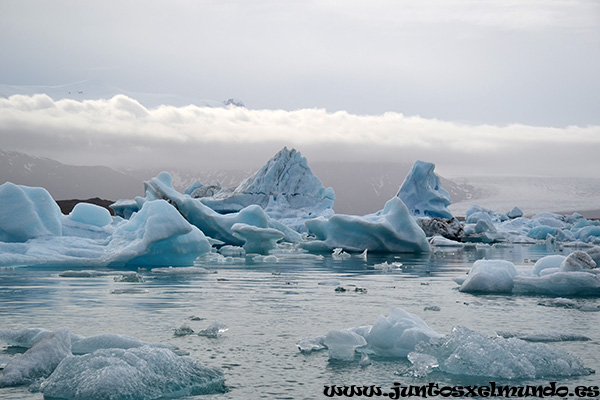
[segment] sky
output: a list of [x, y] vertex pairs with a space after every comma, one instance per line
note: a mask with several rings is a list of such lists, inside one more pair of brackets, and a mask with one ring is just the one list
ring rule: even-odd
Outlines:
[[[124, 89], [129, 95], [90, 101], [25, 96], [0, 99], [0, 148], [55, 158], [65, 163], [114, 165], [163, 164], [167, 167], [224, 168], [263, 163], [283, 146], [294, 147], [309, 159], [412, 162], [419, 158], [437, 163], [440, 175], [514, 174], [600, 177], [600, 49], [600, 3], [594, 0], [494, 1], [485, 0], [363, 1], [210, 1], [104, 0], [100, 2], [27, 0], [0, 0], [0, 84], [19, 86], [54, 86], [89, 80], [98, 81]], [[225, 100], [232, 97], [242, 99], [247, 109], [208, 109], [192, 105], [155, 107], [140, 104], [132, 93], [172, 94], [199, 104], [199, 99]]]

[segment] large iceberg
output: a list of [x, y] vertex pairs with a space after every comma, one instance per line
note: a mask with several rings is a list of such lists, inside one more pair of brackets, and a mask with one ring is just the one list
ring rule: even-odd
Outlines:
[[449, 193], [441, 187], [441, 182], [439, 177], [434, 172], [435, 166], [432, 162], [416, 161], [413, 165], [411, 170], [402, 184], [397, 195], [409, 209], [410, 213], [416, 217], [425, 217], [449, 219], [453, 218], [452, 214], [447, 208], [451, 203], [451, 199]]
[[335, 197], [333, 188], [325, 188], [319, 178], [313, 174], [307, 163], [307, 159], [294, 149], [290, 150], [286, 147], [281, 150], [258, 171], [246, 179], [233, 190], [222, 190], [212, 196], [201, 196], [201, 201], [217, 212], [222, 213], [238, 212], [250, 205], [258, 205], [272, 218], [294, 229], [304, 230], [304, 220], [322, 216], [327, 217], [333, 215], [333, 208]]
[[425, 234], [409, 213], [407, 208], [398, 197], [394, 197], [385, 204], [384, 209], [376, 213], [363, 216], [356, 216], [336, 214], [327, 219], [323, 217], [306, 221], [305, 225], [310, 232], [315, 235], [315, 240], [303, 242], [302, 246], [308, 250], [319, 251], [342, 248], [348, 251], [359, 251], [380, 252], [419, 253], [428, 252], [430, 248]]
[[90, 204], [79, 204], [69, 216], [62, 215], [58, 206], [44, 188], [32, 188], [6, 183], [0, 187], [0, 204], [11, 212], [0, 212], [0, 266], [31, 265], [95, 266], [156, 265], [192, 265], [196, 258], [209, 252], [211, 247], [204, 234], [185, 220], [173, 207], [163, 200], [148, 201], [128, 220], [111, 217], [106, 209]]

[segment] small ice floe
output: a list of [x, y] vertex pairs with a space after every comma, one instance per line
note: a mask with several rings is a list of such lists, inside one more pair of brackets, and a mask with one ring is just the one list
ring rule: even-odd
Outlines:
[[306, 338], [302, 339], [296, 344], [300, 352], [305, 353], [310, 353], [310, 352], [322, 350], [327, 348], [324, 343], [325, 339], [325, 336], [319, 336], [314, 338]]
[[367, 288], [361, 287], [355, 287], [354, 292], [357, 293], [367, 293]]
[[355, 350], [364, 346], [368, 343], [367, 342], [364, 337], [350, 330], [330, 330], [326, 336], [325, 335], [324, 344], [327, 348], [329, 353], [330, 359], [348, 361], [352, 361], [355, 356]]
[[221, 322], [215, 321], [207, 328], [198, 332], [197, 335], [199, 336], [203, 336], [211, 338], [215, 338], [219, 337], [221, 333], [226, 332], [229, 328], [227, 325]]
[[181, 327], [174, 329], [174, 336], [179, 337], [183, 336], [192, 335], [194, 332], [192, 328], [188, 325], [187, 324], [183, 324]]
[[581, 335], [568, 333], [564, 332], [554, 331], [548, 331], [528, 333], [525, 334], [521, 333], [506, 331], [497, 331], [498, 336], [505, 338], [511, 338], [515, 337], [525, 341], [532, 342], [551, 342], [574, 341], [588, 341], [592, 339], [588, 337], [583, 335]]
[[346, 259], [351, 257], [351, 255], [343, 250], [343, 248], [334, 248], [333, 250], [332, 257], [333, 259], [338, 260]]
[[439, 235], [436, 235], [432, 237], [428, 239], [428, 240], [430, 244], [431, 245], [435, 247], [443, 247], [462, 248], [464, 247], [464, 243], [458, 242], [454, 240], [448, 239], [444, 237]]
[[574, 300], [559, 297], [554, 299], [547, 299], [538, 301], [538, 305], [549, 307], [559, 307], [563, 308], [576, 309], [580, 307], [578, 302]]
[[426, 306], [425, 308], [424, 306], [424, 311], [441, 311], [440, 307], [436, 306]]
[[80, 278], [92, 278], [119, 275], [125, 274], [126, 272], [111, 271], [95, 270], [66, 270], [58, 274], [59, 277]]
[[109, 292], [112, 294], [120, 295], [123, 294], [145, 294], [149, 292], [147, 289], [133, 288], [121, 288], [117, 289], [114, 289]]
[[340, 282], [336, 280], [326, 280], [318, 282], [318, 285], [329, 286], [339, 286], [340, 284]]
[[243, 247], [240, 246], [227, 245], [223, 246], [218, 250], [220, 254], [224, 256], [225, 257], [244, 257], [246, 254], [246, 249], [245, 251]]
[[114, 281], [117, 282], [121, 282], [140, 283], [145, 282], [144, 278], [136, 272], [131, 272], [133, 273], [129, 273], [120, 275], [114, 277]]
[[388, 272], [392, 270], [399, 269], [404, 265], [400, 262], [394, 262], [388, 263], [386, 260], [385, 262], [372, 265], [375, 270], [380, 270], [383, 272]]
[[216, 271], [211, 271], [201, 267], [168, 267], [164, 268], [151, 268], [152, 273], [157, 274], [186, 275], [200, 275], [205, 274], [216, 273]]
[[365, 261], [367, 261], [367, 254], [368, 250], [366, 248], [361, 254], [356, 257], [358, 257], [362, 258]]

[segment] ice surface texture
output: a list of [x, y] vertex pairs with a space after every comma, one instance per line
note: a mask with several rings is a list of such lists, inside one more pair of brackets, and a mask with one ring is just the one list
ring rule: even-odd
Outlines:
[[222, 191], [210, 197], [203, 197], [201, 201], [217, 212], [238, 212], [250, 205], [258, 205], [271, 217], [296, 230], [304, 231], [304, 220], [321, 216], [327, 217], [332, 215], [335, 197], [333, 188], [325, 188], [319, 178], [314, 175], [308, 166], [307, 161], [300, 153], [294, 149], [283, 148], [258, 171], [246, 179], [232, 191]]
[[104, 349], [82, 356], [72, 356], [64, 359], [48, 379], [40, 386], [44, 396], [76, 400], [149, 399], [172, 398], [225, 391], [223, 373], [219, 370], [202, 365], [190, 357], [178, 356], [169, 350], [147, 346], [128, 349]]
[[397, 195], [404, 203], [408, 208], [411, 214], [417, 217], [425, 217], [451, 219], [453, 216], [447, 208], [451, 203], [451, 199], [449, 193], [441, 187], [440, 179], [434, 172], [435, 166], [432, 162], [416, 161], [413, 165], [411, 170], [402, 184]]
[[10, 344], [26, 347], [30, 347], [23, 355], [15, 357], [8, 362], [0, 378], [0, 386], [15, 386], [41, 382], [40, 385], [30, 386], [34, 390], [41, 390], [45, 397], [77, 400], [147, 399], [170, 398], [224, 391], [224, 376], [221, 370], [204, 366], [192, 358], [178, 355], [166, 346], [158, 344], [149, 344], [131, 337], [108, 333], [86, 338], [70, 333], [69, 328], [61, 328], [53, 332], [38, 328], [18, 330], [0, 330], [0, 339]]
[[439, 370], [446, 373], [456, 375], [483, 376], [498, 379], [530, 379], [586, 375], [591, 373], [590, 369], [585, 368], [580, 359], [571, 355], [563, 350], [540, 343], [531, 343], [515, 338], [506, 339], [499, 337], [491, 338], [463, 327], [454, 327], [451, 334], [430, 343], [420, 343], [414, 352], [407, 356], [413, 364], [411, 371], [415, 375], [423, 375], [433, 370]]

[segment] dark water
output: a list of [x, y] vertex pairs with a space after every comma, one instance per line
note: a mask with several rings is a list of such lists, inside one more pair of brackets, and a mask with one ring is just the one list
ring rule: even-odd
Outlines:
[[[530, 333], [540, 331], [559, 331], [588, 336], [593, 340], [550, 343], [580, 357], [587, 367], [600, 371], [600, 313], [538, 305], [547, 298], [536, 296], [472, 295], [459, 292], [452, 278], [465, 273], [478, 258], [503, 259], [514, 262], [519, 269], [531, 268], [535, 260], [554, 251], [543, 246], [517, 246], [436, 252], [422, 257], [401, 255], [357, 257], [337, 259], [328, 254], [321, 260], [281, 260], [277, 262], [254, 262], [249, 257], [245, 263], [201, 265], [215, 273], [188, 276], [156, 274], [146, 270], [139, 271], [146, 281], [139, 283], [114, 282], [113, 276], [86, 278], [59, 277], [60, 268], [24, 268], [0, 270], [0, 330], [41, 327], [52, 330], [67, 325], [73, 333], [88, 336], [104, 333], [115, 333], [131, 336], [147, 342], [175, 345], [206, 365], [223, 368], [226, 377], [227, 393], [193, 397], [200, 399], [299, 399], [327, 398], [323, 395], [324, 385], [377, 385], [389, 387], [395, 382], [419, 385], [435, 382], [442, 384], [486, 384], [490, 378], [463, 378], [437, 372], [422, 379], [397, 375], [410, 365], [407, 360], [374, 359], [371, 365], [362, 368], [357, 362], [332, 362], [326, 352], [302, 354], [295, 345], [302, 338], [323, 335], [330, 330], [373, 324], [378, 315], [388, 315], [391, 308], [402, 308], [421, 317], [438, 333], [447, 334], [456, 324], [493, 336], [497, 330]], [[195, 332], [206, 328], [214, 321], [225, 323], [230, 329], [217, 338], [192, 336], [174, 337], [173, 330], [187, 323]], [[21, 387], [0, 389], [0, 399], [42, 399], [42, 395]], [[600, 385], [599, 374], [589, 376], [553, 379], [568, 387]], [[372, 268], [383, 261], [402, 263], [402, 267], [386, 271]], [[599, 298], [582, 298], [577, 303], [593, 307], [600, 305]], [[545, 384], [548, 380], [508, 382], [514, 384]], [[9, 355], [10, 349], [0, 343], [0, 355]], [[432, 306], [439, 306], [439, 311], [424, 310]], [[337, 286], [345, 287], [346, 292], [334, 291]]]

